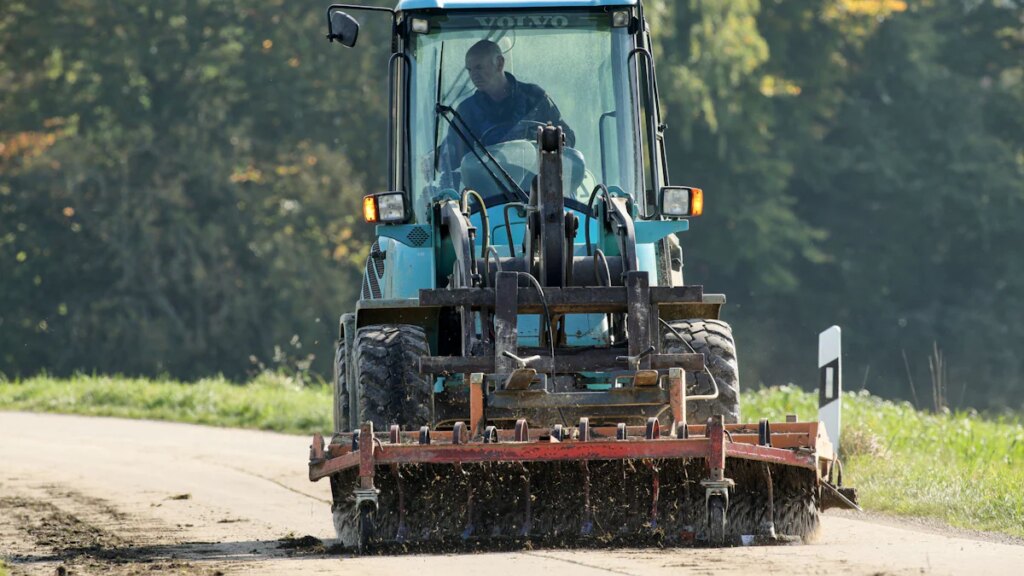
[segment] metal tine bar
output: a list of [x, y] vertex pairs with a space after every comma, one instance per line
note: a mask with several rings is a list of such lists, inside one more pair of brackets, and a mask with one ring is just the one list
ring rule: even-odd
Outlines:
[[[798, 445], [808, 445], [813, 444], [811, 435], [805, 432], [795, 433], [784, 433], [772, 431], [772, 445], [778, 447], [794, 447]], [[591, 440], [616, 439], [618, 430], [614, 428], [600, 427], [602, 428], [591, 428]], [[377, 435], [377, 441], [398, 444], [419, 444], [419, 432], [410, 434], [404, 433], [400, 438], [401, 442], [390, 442], [390, 435]], [[753, 444], [758, 444], [758, 434], [730, 432], [730, 436], [733, 442]], [[514, 431], [497, 429], [496, 433], [498, 442], [510, 442], [515, 441]], [[644, 438], [646, 428], [629, 426], [625, 429], [629, 438]], [[331, 450], [333, 455], [340, 451], [347, 452], [352, 450], [347, 442], [345, 445], [334, 444], [324, 448]], [[432, 437], [431, 444], [446, 444], [451, 443], [451, 433], [449, 430], [446, 437]], [[704, 435], [696, 432], [690, 426], [688, 439], [706, 439]], [[550, 442], [550, 436], [546, 434], [533, 437], [531, 441]], [[679, 439], [663, 434], [657, 440], [677, 440]], [[477, 443], [482, 442], [482, 436], [478, 435], [470, 440]], [[576, 439], [567, 437], [563, 440], [568, 442]]]
[[[700, 439], [647, 441], [638, 439], [633, 441], [606, 441], [551, 443], [547, 442], [535, 442], [459, 445], [433, 445], [428, 449], [413, 445], [394, 446], [372, 451], [379, 453], [371, 455], [369, 449], [350, 455], [343, 453], [338, 457], [330, 457], [323, 463], [310, 465], [310, 478], [314, 480], [358, 466], [363, 489], [373, 490], [373, 468], [380, 465], [429, 463], [436, 464], [474, 464], [494, 461], [513, 462], [553, 462], [569, 460], [672, 459], [707, 458], [713, 452], [719, 460], [727, 457], [785, 465], [817, 470], [821, 464], [813, 446], [804, 451], [739, 443]], [[724, 467], [722, 462], [716, 460], [718, 472]]]
[[[772, 433], [772, 447], [780, 449], [815, 448], [816, 438], [806, 433]], [[625, 437], [634, 441], [655, 442], [705, 442], [708, 438], [694, 433], [691, 426], [688, 439], [663, 435], [656, 439], [644, 440], [645, 429], [637, 427], [627, 427]], [[730, 433], [730, 440], [737, 450], [747, 453], [746, 446], [758, 446], [758, 434]], [[550, 443], [550, 435], [539, 436], [525, 440], [516, 440], [515, 432], [497, 430], [496, 434], [498, 443], [514, 442], [527, 443]], [[590, 440], [596, 442], [616, 441], [621, 433], [619, 429], [611, 428], [591, 429]], [[331, 459], [353, 452], [348, 442], [328, 445], [325, 451]], [[400, 438], [401, 442], [389, 442], [392, 446], [404, 448], [411, 444], [419, 444], [419, 432], [411, 435], [403, 434]], [[449, 433], [442, 437], [431, 439], [431, 445], [438, 446], [459, 445], [459, 442], [452, 442], [454, 434]], [[483, 437], [479, 436], [468, 442], [468, 429], [463, 437], [462, 445], [483, 444]], [[565, 444], [579, 443], [580, 439], [567, 437], [561, 442]], [[391, 441], [390, 437], [377, 435], [376, 442]]]
[[[771, 423], [771, 434], [773, 445], [781, 441], [785, 447], [786, 438], [816, 437], [818, 423]], [[724, 427], [730, 434], [734, 442], [758, 443], [758, 428], [756, 424], [729, 424]], [[616, 438], [617, 426], [590, 426], [591, 439]], [[418, 443], [420, 431], [399, 431], [399, 443]], [[705, 426], [700, 424], [689, 424], [688, 429], [690, 438], [705, 438]], [[498, 441], [514, 441], [515, 437], [514, 429], [497, 428]], [[632, 425], [625, 427], [629, 436], [645, 436], [646, 425]], [[374, 433], [379, 440], [394, 443], [392, 432]], [[433, 438], [434, 443], [446, 443], [448, 438], [441, 436]], [[480, 435], [475, 435], [471, 441], [481, 441]], [[350, 437], [351, 433], [340, 435], [344, 438]], [[431, 433], [440, 432], [432, 428]], [[450, 437], [450, 432], [443, 435]], [[344, 442], [346, 449], [349, 442]], [[661, 437], [667, 439], [667, 435]]]
[[[785, 446], [788, 438], [790, 444], [797, 439], [812, 438], [816, 436], [806, 431], [794, 432], [779, 432], [773, 428], [771, 437], [773, 446]], [[733, 431], [726, 428], [734, 442], [743, 442], [758, 445], [758, 435], [756, 431], [750, 432], [745, 430]], [[591, 440], [608, 439], [616, 439], [617, 427], [590, 427]], [[450, 443], [451, 431], [440, 431], [432, 430], [431, 435], [431, 444], [443, 444]], [[419, 432], [407, 432], [403, 431], [397, 444], [419, 444]], [[497, 437], [499, 442], [515, 441], [514, 430], [496, 429]], [[646, 430], [645, 426], [627, 426], [626, 430], [629, 437], [644, 438]], [[341, 435], [345, 439], [344, 445], [330, 444], [324, 448], [336, 451], [340, 448], [347, 452], [351, 450], [350, 434]], [[688, 428], [689, 438], [706, 439], [702, 428], [695, 430], [691, 424]], [[391, 436], [387, 433], [375, 435], [377, 441], [391, 443]], [[535, 435], [531, 440], [549, 442], [549, 434]], [[482, 435], [477, 435], [471, 439], [467, 438], [470, 442], [482, 442]], [[678, 439], [663, 433], [659, 440], [675, 440]], [[433, 436], [441, 432], [444, 436]], [[566, 437], [565, 441], [570, 441], [574, 439]]]

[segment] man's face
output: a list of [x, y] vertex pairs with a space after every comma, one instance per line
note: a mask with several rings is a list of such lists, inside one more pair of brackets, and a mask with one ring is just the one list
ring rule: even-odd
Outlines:
[[493, 86], [498, 85], [503, 77], [503, 58], [500, 56], [495, 56], [487, 54], [467, 54], [466, 59], [466, 68], [469, 74], [471, 80], [477, 89], [483, 91], [489, 91]]

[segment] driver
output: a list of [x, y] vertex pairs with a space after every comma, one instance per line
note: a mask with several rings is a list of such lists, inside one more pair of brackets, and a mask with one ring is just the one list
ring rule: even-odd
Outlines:
[[[459, 104], [455, 110], [476, 137], [486, 146], [524, 138], [522, 127], [517, 128], [518, 123], [528, 121], [553, 124], [561, 127], [565, 135], [567, 145], [573, 147], [575, 142], [574, 133], [564, 121], [558, 108], [544, 90], [538, 86], [520, 81], [510, 73], [504, 71], [505, 59], [498, 44], [489, 40], [480, 40], [467, 51], [465, 59], [468, 74], [477, 91]], [[456, 168], [469, 149], [465, 142], [450, 130], [441, 148], [442, 163], [450, 169]], [[482, 139], [486, 133], [487, 141]]]

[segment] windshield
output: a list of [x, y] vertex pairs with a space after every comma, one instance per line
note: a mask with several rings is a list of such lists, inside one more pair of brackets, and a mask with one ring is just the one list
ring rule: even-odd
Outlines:
[[566, 137], [563, 190], [567, 200], [585, 204], [596, 184], [616, 185], [632, 195], [641, 188], [642, 168], [632, 65], [633, 40], [625, 27], [611, 27], [611, 15], [605, 12], [563, 11], [509, 12], [477, 11], [411, 17], [428, 21], [428, 33], [411, 33], [408, 52], [412, 66], [409, 90], [411, 173], [412, 189], [419, 193], [414, 203], [419, 221], [434, 190], [470, 187], [481, 193], [489, 204], [523, 199], [523, 191], [528, 192], [537, 168], [536, 129], [549, 123], [561, 126]]

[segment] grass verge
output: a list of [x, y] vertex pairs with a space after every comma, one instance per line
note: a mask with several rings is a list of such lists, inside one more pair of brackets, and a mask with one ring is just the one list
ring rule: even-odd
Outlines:
[[332, 414], [330, 387], [325, 385], [301, 386], [288, 377], [265, 373], [246, 385], [238, 385], [221, 378], [209, 378], [190, 384], [167, 380], [132, 379], [119, 377], [81, 376], [70, 379], [57, 379], [43, 376], [14, 382], [0, 382], [0, 409], [163, 420], [228, 427], [250, 428], [300, 434], [330, 430]]
[[[935, 518], [960, 528], [999, 532], [1024, 538], [1024, 425], [1021, 420], [1007, 417], [987, 419], [968, 413], [932, 414], [916, 410], [908, 403], [896, 403], [865, 394], [848, 393], [844, 397], [841, 448], [845, 472], [845, 483], [858, 489], [862, 504], [866, 509], [894, 514]], [[786, 414], [797, 414], [802, 421], [816, 418], [818, 397], [791, 386], [748, 393], [744, 398], [743, 413], [748, 417], [768, 417], [774, 421], [783, 419]]]
[[[957, 527], [1000, 532], [1024, 538], [1024, 423], [1012, 418], [986, 419], [964, 413], [932, 414], [918, 411], [906, 403], [895, 403], [865, 394], [844, 396], [842, 448], [846, 483], [858, 488], [863, 505], [869, 510], [939, 519]], [[67, 380], [42, 377], [0, 383], [0, 409], [168, 420], [220, 426], [259, 429], [301, 434], [331, 430], [330, 386], [301, 387], [286, 377], [267, 374], [243, 386], [217, 378], [187, 384], [171, 381], [82, 376]], [[791, 386], [748, 392], [744, 397], [743, 412], [748, 419], [767, 417], [777, 422], [789, 414], [797, 414], [803, 421], [816, 418], [818, 397]]]

